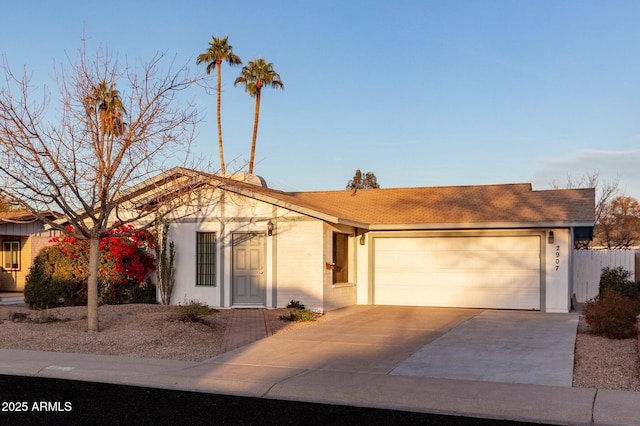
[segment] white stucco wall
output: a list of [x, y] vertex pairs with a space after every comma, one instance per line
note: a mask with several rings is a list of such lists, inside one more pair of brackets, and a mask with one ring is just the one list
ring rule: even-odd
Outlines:
[[[215, 307], [229, 307], [232, 303], [232, 233], [245, 232], [266, 233], [268, 220], [272, 219], [273, 210], [271, 205], [238, 195], [226, 193], [221, 197], [222, 191], [217, 190], [201, 196], [207, 203], [198, 214], [183, 217], [181, 210], [174, 213], [178, 219], [171, 224], [168, 238], [174, 242], [176, 254], [175, 258], [176, 282], [172, 296], [172, 305], [196, 300]], [[216, 286], [196, 286], [196, 232], [215, 232], [217, 240], [216, 253]], [[266, 305], [273, 306], [271, 291], [273, 281], [271, 253], [273, 253], [270, 237], [266, 239], [265, 256]]]
[[[171, 225], [168, 235], [168, 238], [175, 243], [175, 284], [171, 299], [171, 304], [184, 304], [193, 300], [217, 307], [222, 306], [220, 296], [220, 284], [214, 287], [196, 286], [196, 232], [220, 232], [220, 228], [219, 224], [211, 223], [175, 223]], [[216, 262], [219, 266], [220, 258], [220, 253], [218, 250]]]
[[[550, 312], [565, 313], [569, 311], [571, 306], [569, 286], [571, 271], [570, 256], [572, 249], [572, 243], [569, 229], [552, 229], [547, 231], [547, 239], [544, 244], [545, 248], [545, 311]], [[553, 230], [554, 236], [554, 243], [548, 243], [548, 232]]]
[[356, 268], [356, 303], [364, 305], [371, 304], [369, 286], [369, 257], [370, 237], [370, 233], [364, 233], [364, 244], [361, 245], [359, 241], [361, 237], [357, 237], [356, 252], [357, 263]]
[[[233, 258], [232, 235], [238, 232], [253, 232], [266, 234], [269, 219], [274, 225], [273, 235], [265, 238], [265, 290], [267, 307], [286, 307], [291, 300], [298, 301], [310, 309], [323, 312], [323, 277], [324, 273], [323, 238], [323, 222], [312, 218], [239, 195], [226, 193], [221, 201], [212, 202], [197, 215], [182, 217], [171, 225], [168, 237], [174, 242], [176, 251], [176, 283], [172, 297], [173, 304], [197, 300], [216, 307], [232, 307], [232, 286]], [[216, 232], [218, 243], [216, 253], [217, 285], [213, 287], [196, 286], [196, 232]]]
[[323, 258], [321, 249], [323, 224], [321, 220], [315, 220], [302, 217], [278, 218], [274, 235], [277, 248], [276, 279], [277, 307], [286, 307], [291, 300], [298, 301], [310, 309], [317, 311], [322, 311], [322, 290]]
[[[323, 234], [323, 292], [324, 296], [323, 307], [324, 312], [347, 306], [353, 305], [357, 303], [357, 279], [358, 272], [357, 265], [358, 263], [355, 232], [354, 228], [346, 226], [336, 226], [324, 223]], [[331, 263], [333, 259], [333, 236], [334, 232], [341, 233], [349, 235], [348, 240], [348, 282], [333, 284], [333, 272], [325, 266], [327, 262]]]

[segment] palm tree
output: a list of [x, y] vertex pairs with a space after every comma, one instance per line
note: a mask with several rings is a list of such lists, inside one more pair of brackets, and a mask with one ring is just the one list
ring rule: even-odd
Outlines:
[[206, 73], [209, 74], [217, 65], [217, 118], [218, 128], [219, 150], [221, 169], [222, 174], [226, 173], [223, 150], [223, 143], [221, 125], [221, 65], [224, 60], [232, 66], [242, 64], [241, 59], [233, 53], [232, 46], [228, 44], [228, 37], [220, 38], [212, 36], [212, 40], [209, 44], [208, 50], [197, 57], [197, 64], [207, 63]]
[[102, 136], [113, 137], [123, 135], [125, 125], [123, 118], [126, 112], [121, 99], [119, 91], [115, 88], [115, 83], [108, 84], [106, 81], [102, 80], [98, 85], [93, 87], [90, 94], [85, 100], [85, 107], [88, 114], [97, 114], [96, 118], [99, 122], [99, 126]]
[[235, 80], [234, 85], [242, 84], [249, 95], [256, 98], [256, 102], [254, 118], [254, 124], [252, 140], [251, 153], [249, 167], [249, 174], [253, 173], [254, 160], [259, 117], [259, 113], [261, 94], [261, 90], [265, 85], [270, 87], [284, 89], [284, 85], [281, 81], [279, 74], [274, 71], [272, 63], [267, 63], [263, 58], [259, 58], [252, 61], [242, 68], [241, 75]]
[[119, 91], [115, 88], [115, 83], [107, 83], [104, 79], [96, 85], [92, 87], [89, 94], [85, 99], [85, 109], [88, 115], [96, 121], [96, 126], [99, 131], [96, 142], [95, 149], [97, 150], [96, 155], [99, 162], [99, 167], [103, 170], [105, 165], [111, 164], [115, 138], [124, 135], [126, 124], [123, 118], [127, 115], [121, 99]]

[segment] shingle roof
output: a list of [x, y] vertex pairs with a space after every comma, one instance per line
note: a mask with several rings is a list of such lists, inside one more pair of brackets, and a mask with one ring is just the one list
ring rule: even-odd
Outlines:
[[536, 224], [549, 226], [553, 224], [570, 224], [574, 226], [592, 226], [595, 219], [595, 189], [574, 189], [533, 191], [530, 184], [425, 187], [359, 190], [355, 194], [352, 190], [308, 192], [285, 192], [233, 181], [223, 185], [228, 189], [271, 202], [307, 214], [315, 212], [342, 220], [364, 224], [377, 228], [393, 225], [436, 225], [455, 224], [459, 226], [485, 224]]

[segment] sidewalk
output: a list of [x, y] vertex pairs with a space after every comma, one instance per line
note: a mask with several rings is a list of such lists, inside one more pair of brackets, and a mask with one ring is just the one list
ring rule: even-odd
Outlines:
[[450, 380], [365, 373], [274, 367], [217, 362], [215, 358], [204, 363], [91, 355], [7, 350], [0, 349], [0, 374], [69, 379], [213, 393], [359, 406], [441, 414], [558, 424], [591, 425], [640, 425], [640, 395], [630, 392], [589, 389]]
[[16, 292], [2, 291], [0, 294], [0, 305], [9, 305], [24, 304], [24, 296], [22, 292]]
[[[233, 341], [230, 334], [226, 343], [228, 352], [204, 362], [194, 362], [78, 354], [8, 350], [0, 349], [0, 374], [60, 378], [171, 389], [359, 406], [441, 414], [556, 424], [599, 425], [640, 425], [640, 393], [554, 386], [513, 384], [397, 375], [380, 369], [378, 360], [367, 349], [348, 360], [337, 360], [345, 354], [337, 349], [345, 347], [331, 341], [322, 323], [315, 327], [277, 335], [232, 349], [241, 339]], [[244, 336], [268, 334], [261, 310], [235, 310], [233, 318], [234, 326], [254, 331]], [[385, 362], [392, 363], [408, 354], [383, 353]], [[363, 343], [354, 342], [355, 348]]]

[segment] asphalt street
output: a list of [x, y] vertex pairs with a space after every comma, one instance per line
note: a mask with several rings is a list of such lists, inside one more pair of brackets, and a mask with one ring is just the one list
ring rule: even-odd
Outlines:
[[57, 425], [90, 424], [94, 425], [145, 424], [168, 425], [207, 425], [214, 424], [244, 425], [259, 424], [296, 425], [303, 424], [336, 425], [364, 424], [371, 425], [415, 424], [434, 425], [526, 425], [530, 423], [461, 417], [347, 406], [310, 403], [170, 390], [56, 379], [0, 375], [0, 425]]

